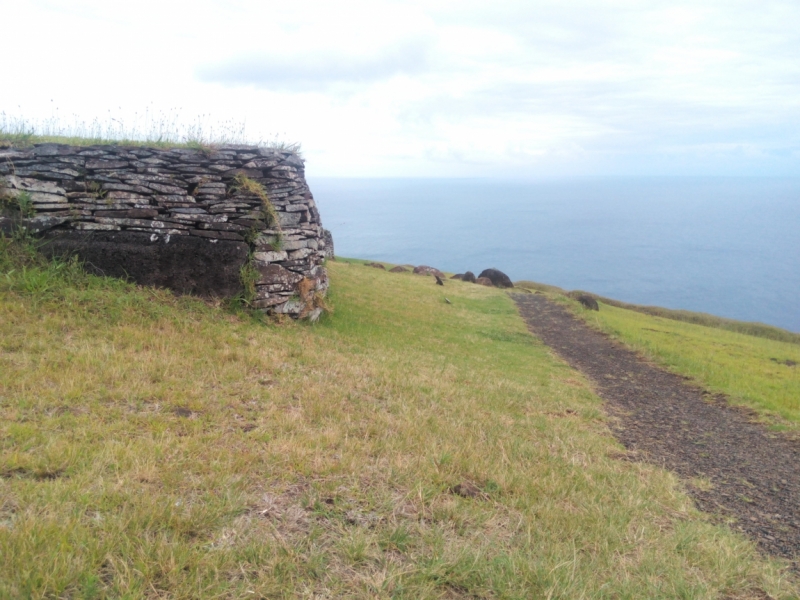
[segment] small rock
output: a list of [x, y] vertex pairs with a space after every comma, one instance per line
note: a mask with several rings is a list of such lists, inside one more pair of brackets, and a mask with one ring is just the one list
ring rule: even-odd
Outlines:
[[466, 271], [468, 272], [464, 273], [461, 279], [466, 282], [471, 282], [475, 284], [476, 280], [475, 274], [470, 271]]
[[466, 498], [481, 498], [485, 496], [481, 490], [475, 485], [469, 482], [463, 482], [450, 488], [450, 493]]
[[575, 297], [576, 300], [582, 304], [585, 308], [590, 310], [599, 311], [599, 306], [595, 298], [590, 295], [586, 294], [580, 294]]
[[490, 287], [494, 287], [492, 282], [489, 278], [485, 277], [478, 277], [475, 281], [475, 283], [486, 286]]
[[464, 275], [462, 274], [456, 274], [452, 276], [451, 275], [451, 279], [458, 280], [462, 280]]
[[493, 268], [489, 269], [486, 269], [480, 273], [479, 278], [488, 278], [494, 286], [502, 288], [514, 288], [513, 284], [509, 277], [503, 272]]
[[400, 273], [409, 272], [407, 271], [409, 270], [402, 266], [396, 266], [391, 269], [389, 269], [389, 272], [396, 273]]

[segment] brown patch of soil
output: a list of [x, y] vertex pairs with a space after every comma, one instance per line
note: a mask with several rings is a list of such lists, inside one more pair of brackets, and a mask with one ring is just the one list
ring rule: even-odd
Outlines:
[[[529, 328], [568, 363], [591, 379], [597, 392], [605, 401], [612, 416], [611, 430], [636, 460], [643, 460], [674, 471], [687, 482], [688, 491], [700, 508], [726, 521], [755, 540], [764, 551], [791, 560], [797, 570], [800, 556], [800, 445], [786, 436], [770, 432], [746, 411], [730, 407], [721, 395], [713, 395], [688, 383], [681, 377], [649, 363], [635, 353], [585, 324], [567, 310], [539, 295], [513, 295]], [[702, 477], [712, 485], [692, 486], [690, 480]]]

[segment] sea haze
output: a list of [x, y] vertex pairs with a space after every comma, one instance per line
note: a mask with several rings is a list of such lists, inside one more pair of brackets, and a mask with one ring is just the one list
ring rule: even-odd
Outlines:
[[800, 178], [592, 178], [534, 181], [507, 181], [476, 179], [353, 179], [309, 177], [325, 226], [332, 231], [337, 255], [399, 263], [426, 264], [451, 272], [478, 271], [492, 266], [501, 269], [514, 280], [528, 279], [571, 289], [581, 289], [629, 302], [700, 311], [741, 320], [763, 322], [798, 332], [800, 328]]

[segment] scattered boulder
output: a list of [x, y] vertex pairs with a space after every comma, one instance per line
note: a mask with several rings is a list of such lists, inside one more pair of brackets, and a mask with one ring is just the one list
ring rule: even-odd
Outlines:
[[396, 266], [391, 269], [389, 269], [389, 272], [396, 273], [402, 273], [407, 272], [410, 270], [402, 266]]
[[489, 287], [493, 287], [494, 285], [490, 279], [486, 277], [478, 277], [475, 281], [475, 283]]
[[445, 277], [444, 273], [437, 269], [429, 266], [424, 265], [420, 265], [413, 269], [413, 273], [421, 275], [433, 275], [441, 277]]
[[452, 276], [451, 275], [451, 279], [458, 280], [462, 280], [464, 275], [462, 274], [456, 274]]
[[480, 273], [479, 278], [488, 278], [494, 286], [502, 288], [513, 288], [514, 286], [509, 277], [503, 272], [493, 268], [489, 269], [486, 269]]
[[467, 271], [462, 277], [461, 279], [466, 282], [476, 283], [476, 279], [475, 275], [471, 271]]
[[588, 294], [581, 293], [573, 295], [569, 295], [576, 300], [585, 308], [590, 310], [599, 311], [599, 306], [595, 298]]
[[367, 266], [371, 267], [385, 270], [385, 266], [383, 264], [374, 262], [372, 263], [365, 263], [365, 266]]

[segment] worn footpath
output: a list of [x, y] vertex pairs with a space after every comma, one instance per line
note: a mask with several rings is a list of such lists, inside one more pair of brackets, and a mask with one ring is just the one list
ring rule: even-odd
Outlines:
[[607, 404], [613, 433], [629, 451], [631, 458], [657, 464], [675, 472], [686, 481], [688, 490], [700, 508], [727, 522], [755, 540], [765, 552], [792, 560], [797, 569], [800, 552], [800, 444], [753, 421], [753, 416], [746, 411], [728, 406], [723, 397], [713, 395], [689, 383], [683, 378], [651, 364], [635, 353], [585, 324], [562, 307], [540, 294], [515, 294], [514, 298], [531, 331], [572, 366], [588, 377]]

